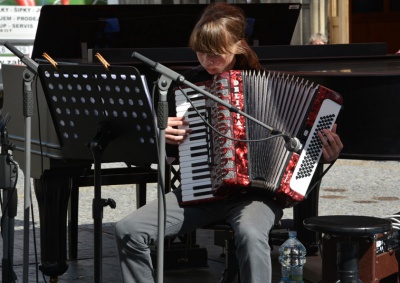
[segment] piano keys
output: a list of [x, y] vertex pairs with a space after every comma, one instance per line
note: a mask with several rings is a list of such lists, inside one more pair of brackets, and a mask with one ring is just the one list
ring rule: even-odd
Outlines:
[[[182, 143], [179, 147], [179, 155], [181, 178], [182, 200], [184, 202], [196, 201], [213, 197], [211, 182], [211, 176], [209, 168], [209, 139], [203, 119], [207, 119], [205, 100], [202, 94], [189, 88], [183, 88], [176, 91], [176, 97], [175, 95], [177, 117], [184, 117], [191, 126], [180, 126], [181, 130], [191, 127], [192, 131], [187, 140]], [[187, 101], [186, 96], [192, 101], [193, 105]], [[203, 85], [199, 88], [205, 89], [207, 85]], [[186, 95], [182, 94], [183, 91]]]

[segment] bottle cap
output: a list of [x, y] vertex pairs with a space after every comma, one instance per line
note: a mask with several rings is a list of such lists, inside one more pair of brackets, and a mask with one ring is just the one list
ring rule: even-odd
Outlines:
[[289, 231], [288, 233], [289, 237], [297, 237], [297, 231]]

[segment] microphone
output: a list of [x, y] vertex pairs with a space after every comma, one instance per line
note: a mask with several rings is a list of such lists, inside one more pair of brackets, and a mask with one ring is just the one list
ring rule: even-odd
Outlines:
[[185, 77], [180, 74], [159, 63], [155, 62], [152, 60], [134, 51], [131, 56], [144, 63], [151, 67], [154, 70], [176, 82], [181, 83], [185, 82]]
[[146, 57], [142, 55], [137, 52], [134, 51], [131, 56], [148, 65], [152, 68], [155, 68], [157, 65], [157, 63]]
[[36, 74], [37, 73], [38, 65], [36, 62], [31, 59], [27, 57], [20, 51], [14, 46], [7, 41], [7, 42], [4, 43], [4, 46], [8, 49], [22, 61], [32, 72]]
[[284, 135], [283, 137], [285, 141], [285, 146], [287, 150], [291, 152], [295, 152], [297, 153], [302, 149], [302, 145], [299, 139], [295, 137], [291, 137], [287, 135]]

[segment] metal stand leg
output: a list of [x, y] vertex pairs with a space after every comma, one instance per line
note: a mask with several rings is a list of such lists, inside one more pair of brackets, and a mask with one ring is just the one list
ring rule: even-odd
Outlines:
[[107, 146], [110, 139], [110, 132], [106, 125], [100, 125], [98, 133], [94, 140], [90, 146], [92, 151], [94, 162], [94, 197], [92, 205], [92, 213], [94, 221], [94, 282], [98, 283], [102, 283], [102, 228], [103, 208], [109, 205], [113, 210], [116, 206], [115, 200], [109, 199], [102, 199], [101, 194], [101, 168], [102, 156], [103, 152]]
[[16, 213], [17, 198], [17, 194], [16, 190], [10, 189], [4, 189], [3, 193], [3, 197], [5, 209], [2, 213], [2, 225], [3, 247], [2, 272], [2, 282], [7, 283], [16, 282], [17, 280], [15, 273], [13, 269], [13, 258], [14, 236], [14, 220]]
[[358, 242], [338, 242], [337, 245], [337, 249], [338, 271], [338, 276], [339, 280], [336, 282], [345, 283], [355, 283], [353, 282], [363, 283], [358, 278], [358, 257], [359, 259], [358, 250]]

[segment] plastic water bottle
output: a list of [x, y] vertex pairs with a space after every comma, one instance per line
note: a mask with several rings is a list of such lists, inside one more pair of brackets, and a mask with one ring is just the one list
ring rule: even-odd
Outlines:
[[306, 261], [306, 249], [302, 243], [297, 239], [297, 231], [289, 231], [289, 238], [280, 246], [279, 251], [279, 261], [281, 265], [282, 276], [280, 283], [290, 282], [291, 283], [303, 283], [303, 266]]

